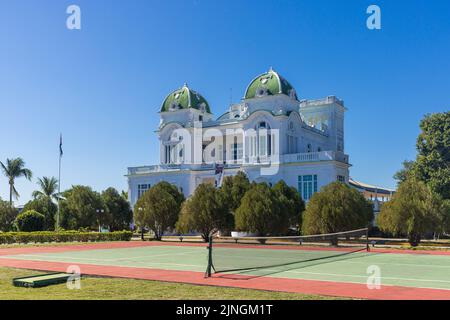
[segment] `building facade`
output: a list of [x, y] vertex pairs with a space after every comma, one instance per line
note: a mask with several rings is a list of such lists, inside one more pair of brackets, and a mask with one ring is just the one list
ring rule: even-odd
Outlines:
[[349, 180], [349, 185], [359, 191], [366, 199], [372, 203], [373, 207], [374, 216], [373, 225], [376, 226], [376, 219], [381, 210], [381, 207], [387, 202], [391, 200], [395, 192], [395, 190], [377, 186], [371, 185], [361, 182], [354, 180], [351, 177]]
[[349, 182], [349, 158], [344, 149], [344, 118], [346, 109], [343, 101], [333, 96], [317, 100], [300, 100], [293, 86], [273, 69], [254, 78], [246, 88], [244, 96], [239, 103], [232, 104], [226, 113], [215, 119], [209, 104], [203, 96], [185, 85], [166, 96], [160, 108], [160, 122], [157, 132], [160, 143], [160, 163], [155, 165], [128, 168], [129, 201], [133, 206], [141, 195], [153, 185], [161, 181], [166, 181], [177, 186], [188, 198], [200, 183], [210, 183], [220, 185], [223, 176], [233, 175], [240, 171], [244, 171], [251, 181], [264, 182], [274, 184], [281, 180], [298, 189], [304, 200], [308, 201], [312, 195], [322, 187], [334, 181]]

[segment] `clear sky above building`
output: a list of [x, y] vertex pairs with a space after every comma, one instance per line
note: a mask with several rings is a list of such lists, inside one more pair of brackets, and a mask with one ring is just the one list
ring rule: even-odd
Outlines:
[[[402, 160], [415, 158], [415, 143], [420, 119], [427, 113], [447, 111], [450, 107], [450, 2], [446, 0], [389, 1], [371, 0], [216, 1], [208, 0], [160, 1], [152, 0], [110, 1], [0, 0], [0, 160], [21, 156], [36, 177], [58, 176], [59, 134], [63, 133], [62, 189], [78, 184], [89, 185], [99, 191], [110, 186], [126, 190], [126, 167], [159, 163], [159, 146], [155, 132], [159, 122], [158, 112], [165, 95], [186, 83], [208, 100], [215, 118], [225, 112], [231, 101], [239, 101], [252, 78], [273, 67], [295, 87], [300, 99], [311, 99], [334, 95], [344, 99], [347, 109], [345, 129], [345, 148], [353, 166], [350, 170], [351, 177], [359, 181], [392, 188], [396, 186], [392, 176], [401, 166]], [[368, 30], [366, 9], [371, 3], [380, 6], [382, 14], [382, 30]], [[81, 30], [66, 29], [67, 7], [76, 3], [81, 9]], [[23, 179], [17, 181], [16, 187], [21, 195], [19, 204], [27, 202], [36, 186], [36, 178], [31, 183]], [[8, 180], [0, 175], [0, 197], [8, 199]]]

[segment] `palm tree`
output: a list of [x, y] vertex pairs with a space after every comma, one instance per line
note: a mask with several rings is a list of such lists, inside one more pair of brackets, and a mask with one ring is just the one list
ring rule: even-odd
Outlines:
[[32, 177], [32, 171], [26, 168], [25, 167], [25, 163], [22, 158], [16, 158], [14, 159], [7, 159], [6, 165], [0, 161], [1, 168], [4, 174], [8, 179], [10, 187], [10, 204], [12, 207], [12, 203], [13, 195], [17, 199], [19, 198], [19, 194], [14, 185], [16, 178], [24, 177], [30, 181]]
[[37, 184], [39, 185], [40, 189], [40, 190], [33, 191], [32, 195], [34, 199], [44, 197], [57, 201], [59, 200], [58, 187], [58, 180], [54, 177], [44, 177], [42, 178], [38, 178]]

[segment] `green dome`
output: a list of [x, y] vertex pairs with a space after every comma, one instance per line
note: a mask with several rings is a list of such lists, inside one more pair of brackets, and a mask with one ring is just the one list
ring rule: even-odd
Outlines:
[[268, 72], [261, 75], [254, 79], [249, 85], [245, 93], [245, 99], [249, 99], [269, 95], [284, 94], [296, 100], [298, 100], [295, 89], [291, 86], [289, 82], [282, 77], [276, 72], [271, 68]]
[[190, 88], [185, 84], [183, 87], [169, 94], [165, 99], [161, 107], [161, 112], [175, 111], [177, 110], [193, 108], [199, 110], [209, 113], [211, 113], [209, 105], [205, 98]]

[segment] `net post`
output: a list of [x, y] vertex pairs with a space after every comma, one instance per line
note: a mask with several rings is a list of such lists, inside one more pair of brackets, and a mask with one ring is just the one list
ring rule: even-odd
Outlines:
[[212, 237], [213, 236], [209, 235], [208, 242], [208, 247], [207, 245], [208, 253], [208, 261], [207, 268], [206, 272], [205, 277], [211, 277], [212, 273], [213, 266], [212, 261]]
[[368, 225], [366, 231], [366, 251], [368, 252], [370, 251], [369, 240], [369, 229], [370, 225]]

